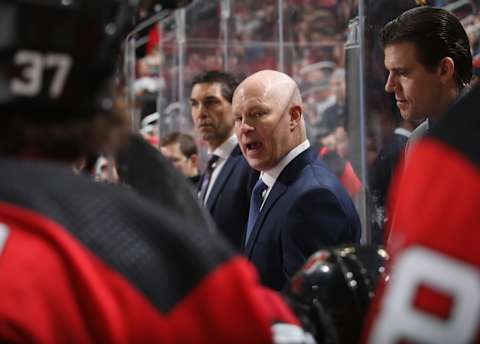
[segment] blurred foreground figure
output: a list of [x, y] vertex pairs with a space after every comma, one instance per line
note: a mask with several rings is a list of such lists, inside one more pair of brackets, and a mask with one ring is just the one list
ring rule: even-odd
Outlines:
[[381, 286], [371, 317], [371, 323], [367, 332], [367, 343], [479, 343], [480, 323], [480, 232], [479, 216], [480, 210], [480, 120], [478, 114], [480, 91], [478, 85], [457, 103], [432, 129], [430, 133], [413, 148], [407, 164], [394, 183], [392, 207], [395, 211], [387, 248], [392, 257], [388, 273], [390, 277], [389, 282]]
[[[116, 136], [124, 136], [126, 123], [120, 107], [114, 99], [111, 84], [114, 62], [134, 9], [123, 0], [88, 0], [68, 1], [52, 0], [4, 1], [0, 3], [2, 30], [0, 37], [0, 342], [17, 343], [208, 343], [302, 342], [310, 340], [297, 325], [296, 319], [278, 295], [259, 286], [254, 270], [245, 259], [235, 255], [220, 238], [175, 213], [166, 200], [149, 201], [134, 187], [128, 188], [94, 182], [73, 172], [72, 163], [99, 151]], [[176, 193], [179, 189], [166, 189], [163, 194]]]

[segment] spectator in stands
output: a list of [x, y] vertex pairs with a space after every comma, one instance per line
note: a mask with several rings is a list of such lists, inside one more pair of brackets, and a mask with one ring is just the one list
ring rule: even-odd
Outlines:
[[97, 160], [94, 167], [94, 180], [101, 182], [105, 182], [118, 183], [119, 180], [117, 171], [113, 159], [109, 159], [103, 156], [98, 156]]
[[329, 130], [333, 130], [339, 126], [345, 126], [347, 117], [345, 104], [346, 100], [346, 92], [345, 69], [341, 68], [337, 68], [333, 73], [330, 80], [330, 87], [335, 98], [335, 102], [323, 111], [322, 121], [322, 125], [326, 126]]
[[327, 128], [323, 128], [315, 134], [317, 134], [316, 138], [319, 144], [318, 148], [319, 156], [325, 163], [330, 170], [335, 174], [349, 194], [352, 199], [356, 200], [361, 188], [362, 184], [355, 172], [349, 160], [343, 158], [337, 151], [337, 136], [335, 131], [331, 133]]
[[175, 168], [192, 182], [194, 186], [197, 186], [200, 177], [198, 169], [198, 149], [192, 136], [188, 134], [177, 132], [172, 132], [161, 139], [160, 146], [160, 150], [165, 157], [175, 166]]
[[336, 151], [339, 155], [341, 157], [344, 159], [348, 160], [350, 152], [349, 147], [349, 139], [348, 134], [344, 126], [337, 126], [334, 132], [336, 144], [335, 147]]

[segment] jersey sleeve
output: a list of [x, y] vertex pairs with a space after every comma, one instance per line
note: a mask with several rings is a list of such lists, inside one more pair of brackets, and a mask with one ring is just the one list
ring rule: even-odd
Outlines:
[[480, 241], [479, 213], [480, 209], [480, 173], [478, 167], [463, 154], [436, 139], [429, 138], [420, 142], [407, 161], [406, 166], [396, 181], [393, 192], [394, 196], [390, 205], [394, 212], [388, 240], [388, 249], [391, 255], [389, 270], [390, 279], [378, 289], [365, 334], [365, 341], [369, 343], [424, 342], [447, 342], [464, 343], [479, 342], [480, 296], [480, 256], [478, 252]]

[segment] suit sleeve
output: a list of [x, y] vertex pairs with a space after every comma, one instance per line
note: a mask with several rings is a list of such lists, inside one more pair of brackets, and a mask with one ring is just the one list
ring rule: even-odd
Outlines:
[[353, 241], [350, 235], [349, 222], [348, 216], [336, 196], [329, 189], [315, 189], [301, 195], [296, 201], [287, 215], [285, 224], [281, 232], [281, 241], [285, 272], [289, 279], [301, 266], [311, 254], [323, 247], [337, 245]]

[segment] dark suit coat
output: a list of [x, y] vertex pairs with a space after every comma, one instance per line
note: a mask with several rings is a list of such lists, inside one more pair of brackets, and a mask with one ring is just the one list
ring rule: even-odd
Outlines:
[[394, 133], [393, 137], [391, 142], [382, 148], [372, 165], [369, 171], [369, 181], [372, 211], [371, 232], [373, 244], [382, 245], [385, 243], [385, 230], [384, 226], [385, 220], [388, 216], [386, 206], [390, 184], [396, 168], [400, 160], [404, 155], [406, 144], [407, 146], [408, 137], [404, 135]]
[[[211, 190], [205, 206], [209, 211], [219, 230], [233, 244], [236, 249], [241, 250], [248, 217], [250, 198], [251, 192], [259, 175], [257, 171], [251, 169], [241, 152], [238, 143], [226, 161]], [[198, 185], [202, 185], [203, 175]]]
[[404, 152], [408, 139], [408, 137], [404, 135], [394, 133], [392, 141], [381, 149], [374, 162], [370, 171], [369, 178], [370, 176], [369, 182], [372, 195], [378, 198], [378, 206], [385, 207], [387, 199], [390, 183], [398, 163]]
[[308, 149], [299, 155], [286, 166], [277, 179], [258, 217], [249, 240], [245, 249], [245, 253], [258, 269], [263, 284], [280, 291], [285, 284], [301, 266], [311, 254], [323, 247], [355, 242], [359, 243], [361, 232], [361, 227], [359, 218], [352, 201], [339, 181], [316, 156], [312, 149]]

